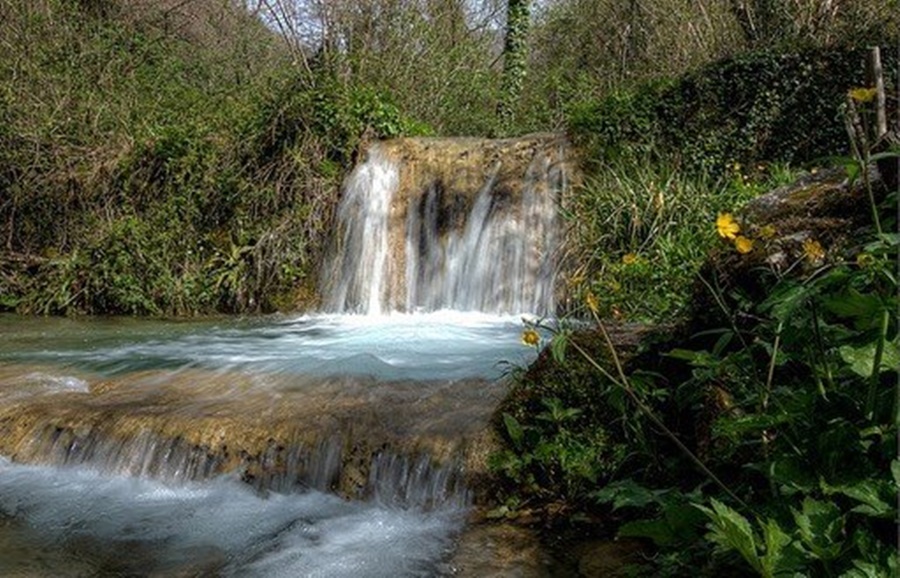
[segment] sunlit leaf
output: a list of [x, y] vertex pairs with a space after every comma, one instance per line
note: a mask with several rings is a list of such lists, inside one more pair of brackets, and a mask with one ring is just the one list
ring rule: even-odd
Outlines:
[[[840, 347], [839, 352], [842, 358], [850, 367], [853, 372], [862, 377], [868, 377], [872, 375], [878, 343], [872, 342], [861, 347], [857, 348], [847, 345]], [[879, 371], [895, 371], [900, 365], [900, 346], [895, 342], [886, 342], [884, 346]]]

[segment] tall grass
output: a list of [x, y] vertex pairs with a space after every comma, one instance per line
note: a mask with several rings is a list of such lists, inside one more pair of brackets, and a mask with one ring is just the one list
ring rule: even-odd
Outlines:
[[597, 170], [565, 201], [564, 212], [568, 228], [569, 250], [567, 255], [569, 304], [573, 311], [579, 311], [588, 292], [598, 298], [603, 315], [633, 321], [667, 321], [683, 312], [701, 264], [715, 241], [714, 223], [717, 213], [736, 209], [765, 189], [789, 179], [788, 171], [760, 166], [752, 176], [740, 167], [731, 166], [717, 177], [690, 174], [673, 169], [665, 164], [625, 160]]

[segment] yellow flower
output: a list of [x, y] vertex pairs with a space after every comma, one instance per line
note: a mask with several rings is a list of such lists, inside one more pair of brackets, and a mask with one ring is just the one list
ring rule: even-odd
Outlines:
[[753, 247], [753, 240], [743, 236], [739, 235], [734, 239], [735, 248], [738, 252], [742, 254], [746, 254], [752, 251]]
[[585, 302], [587, 306], [594, 314], [598, 314], [599, 310], [599, 303], [597, 298], [592, 292], [588, 292], [585, 297]]
[[771, 239], [775, 236], [777, 232], [774, 226], [770, 225], [766, 225], [761, 227], [759, 231], [759, 235], [761, 239], [767, 240]]
[[540, 342], [540, 336], [538, 332], [533, 329], [526, 329], [522, 334], [521, 339], [522, 343], [527, 346], [537, 346]]
[[637, 262], [638, 258], [636, 254], [632, 253], [628, 253], [622, 256], [622, 263], [626, 265], [631, 265]]
[[825, 255], [825, 252], [819, 241], [808, 239], [802, 243], [803, 252], [805, 257], [809, 262], [813, 263], [822, 259]]
[[719, 235], [724, 238], [730, 239], [734, 239], [740, 231], [740, 227], [733, 217], [730, 213], [721, 213], [717, 216], [716, 223], [716, 227]]
[[877, 91], [875, 87], [859, 87], [849, 90], [848, 95], [855, 101], [861, 103], [866, 103], [871, 101], [875, 98]]

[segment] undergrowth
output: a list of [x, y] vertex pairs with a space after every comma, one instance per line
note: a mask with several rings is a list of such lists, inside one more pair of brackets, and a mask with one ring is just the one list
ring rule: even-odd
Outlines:
[[568, 225], [567, 238], [572, 248], [566, 259], [573, 264], [567, 278], [570, 313], [583, 312], [583, 297], [589, 293], [595, 294], [603, 311], [621, 321], [668, 322], [684, 314], [700, 266], [714, 244], [708, 233], [709, 218], [721, 211], [740, 206], [764, 191], [788, 182], [797, 174], [781, 166], [758, 165], [746, 168], [735, 163], [723, 169], [721, 176], [691, 175], [666, 164], [619, 160], [594, 171], [564, 204], [564, 217]]
[[41, 3], [4, 3], [0, 46], [13, 57], [0, 60], [0, 310], [50, 314], [83, 313], [181, 315], [215, 312], [255, 312], [312, 305], [318, 261], [329, 227], [339, 181], [362, 140], [393, 136], [412, 128], [387, 96], [365, 87], [338, 82], [327, 62], [310, 72], [292, 66], [278, 38], [239, 7], [229, 10], [213, 3], [192, 3], [190, 13], [169, 21], [169, 11], [127, 2], [96, 5], [52, 0]]
[[[513, 518], [538, 510], [546, 521], [590, 522], [619, 537], [642, 540], [649, 555], [631, 570], [637, 575], [662, 576], [716, 575], [886, 577], [898, 574], [896, 497], [900, 487], [897, 439], [900, 420], [900, 338], [897, 264], [900, 260], [896, 188], [870, 178], [870, 162], [900, 158], [896, 148], [874, 155], [852, 132], [857, 155], [826, 175], [804, 178], [796, 212], [750, 212], [745, 220], [729, 210], [706, 216], [706, 243], [720, 243], [692, 293], [693, 322], [644, 340], [644, 345], [622, 357], [622, 327], [612, 321], [601, 287], [583, 292], [584, 307], [592, 319], [586, 327], [548, 327], [554, 334], [538, 362], [521, 375], [498, 411], [495, 425], [506, 444], [491, 460], [503, 488], [495, 515]], [[848, 183], [831, 189], [821, 212], [809, 212], [817, 190], [845, 178]], [[871, 98], [871, 91], [853, 91], [848, 99], [852, 112], [853, 99]], [[533, 345], [537, 333], [525, 333]]]

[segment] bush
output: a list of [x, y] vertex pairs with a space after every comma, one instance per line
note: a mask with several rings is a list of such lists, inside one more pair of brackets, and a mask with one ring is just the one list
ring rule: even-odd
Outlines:
[[[630, 92], [613, 94], [603, 99], [578, 105], [569, 114], [569, 129], [576, 142], [583, 146], [589, 169], [623, 157], [662, 159], [690, 172], [717, 176], [734, 163], [750, 167], [762, 162], [799, 164], [816, 162], [827, 156], [847, 153], [848, 147], [841, 112], [848, 89], [865, 85], [864, 66], [867, 51], [856, 49], [832, 49], [783, 54], [767, 52], [748, 54], [710, 64], [675, 81], [651, 83]], [[887, 77], [896, 78], [896, 64]]]

